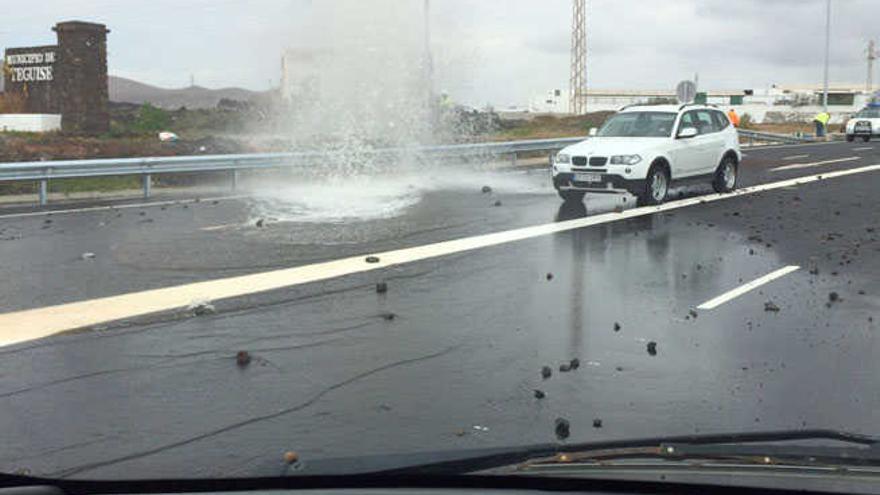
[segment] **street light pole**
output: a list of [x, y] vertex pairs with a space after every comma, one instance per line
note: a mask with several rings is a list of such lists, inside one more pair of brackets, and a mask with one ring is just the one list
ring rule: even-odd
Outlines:
[[430, 0], [424, 0], [424, 43], [426, 72], [429, 94], [429, 98], [433, 98], [434, 94], [434, 65], [431, 46], [431, 33], [430, 10]]
[[823, 109], [826, 113], [828, 110], [829, 76], [830, 50], [831, 24], [831, 0], [827, 0], [826, 13], [826, 33], [825, 50], [824, 73], [823, 100]]

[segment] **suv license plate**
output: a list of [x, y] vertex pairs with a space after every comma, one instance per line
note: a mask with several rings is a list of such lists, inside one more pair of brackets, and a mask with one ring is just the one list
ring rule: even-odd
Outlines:
[[602, 181], [602, 174], [596, 173], [576, 173], [575, 176], [575, 182], [581, 182], [594, 183]]

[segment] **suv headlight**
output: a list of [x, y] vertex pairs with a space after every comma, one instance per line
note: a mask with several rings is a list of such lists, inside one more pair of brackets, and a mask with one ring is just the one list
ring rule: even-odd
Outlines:
[[616, 156], [612, 156], [609, 162], [613, 165], [634, 165], [640, 162], [643, 159], [638, 155], [620, 155]]
[[571, 163], [571, 159], [570, 155], [566, 154], [558, 154], [556, 157], [556, 163], [561, 164], [569, 164]]

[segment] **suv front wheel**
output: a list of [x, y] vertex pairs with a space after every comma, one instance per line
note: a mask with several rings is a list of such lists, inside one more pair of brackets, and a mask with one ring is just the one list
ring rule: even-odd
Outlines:
[[650, 169], [645, 180], [644, 190], [637, 195], [639, 206], [659, 205], [665, 201], [668, 193], [670, 182], [670, 178], [665, 168], [655, 163]]

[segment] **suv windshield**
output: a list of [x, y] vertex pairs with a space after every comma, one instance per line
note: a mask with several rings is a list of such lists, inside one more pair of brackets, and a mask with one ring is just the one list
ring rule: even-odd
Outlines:
[[598, 132], [597, 136], [604, 137], [670, 137], [676, 116], [673, 112], [627, 112], [617, 114], [608, 120]]

